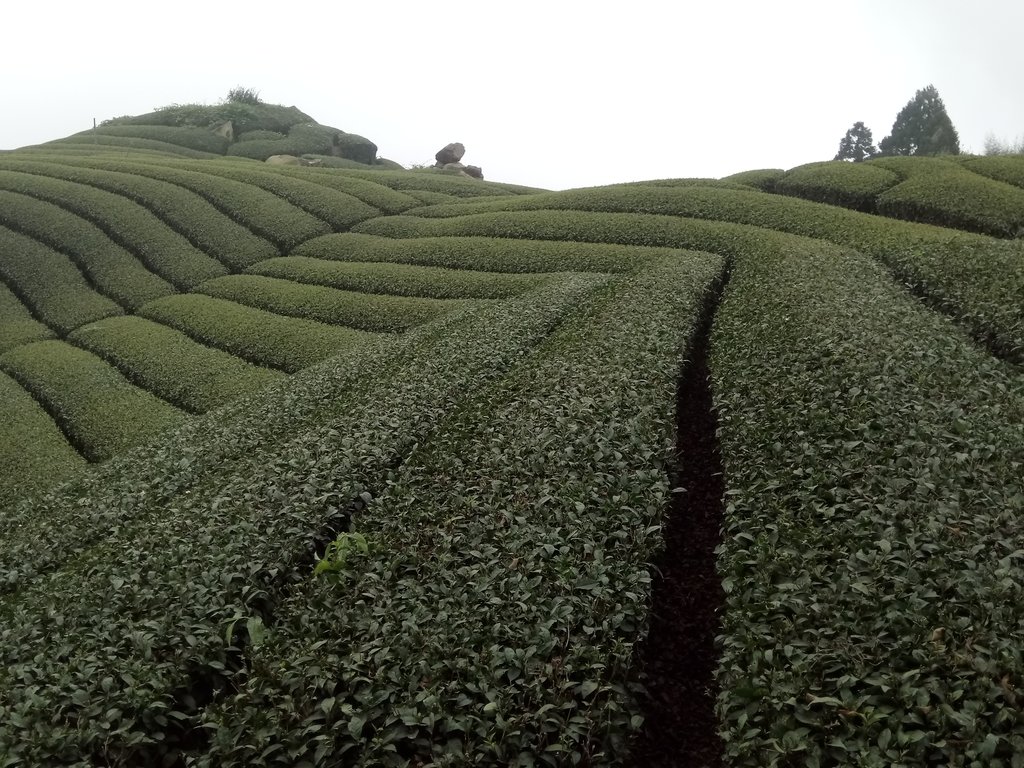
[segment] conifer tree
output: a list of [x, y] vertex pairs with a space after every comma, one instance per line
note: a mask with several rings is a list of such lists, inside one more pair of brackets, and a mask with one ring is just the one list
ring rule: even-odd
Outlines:
[[916, 95], [897, 115], [890, 134], [879, 143], [879, 150], [881, 155], [932, 155], [960, 153], [959, 138], [941, 98], [932, 84], [917, 91]]
[[874, 145], [871, 130], [862, 122], [858, 121], [848, 130], [840, 143], [839, 150], [834, 160], [850, 160], [854, 162], [860, 162], [875, 155], [878, 151]]

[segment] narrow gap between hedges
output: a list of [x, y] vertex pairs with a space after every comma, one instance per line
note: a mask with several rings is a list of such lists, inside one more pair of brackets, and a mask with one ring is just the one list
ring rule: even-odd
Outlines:
[[691, 340], [677, 390], [677, 467], [671, 479], [674, 491], [664, 528], [665, 548], [655, 565], [649, 633], [638, 655], [647, 695], [641, 702], [645, 722], [633, 748], [633, 766], [642, 767], [703, 768], [722, 765], [723, 748], [715, 712], [716, 690], [714, 675], [718, 659], [714, 638], [719, 633], [724, 594], [716, 567], [715, 550], [721, 540], [725, 488], [710, 379], [708, 356], [712, 323], [729, 277], [728, 266], [706, 297], [699, 326]]
[[968, 319], [961, 317], [944, 302], [942, 298], [934, 294], [919, 280], [897, 268], [883, 259], [882, 263], [894, 281], [908, 293], [930, 309], [952, 320], [955, 325], [966, 333], [970, 339], [989, 355], [1016, 368], [1018, 372], [1024, 370], [1024, 350], [1017, 349], [1003, 341], [999, 340], [996, 333], [974, 324]]

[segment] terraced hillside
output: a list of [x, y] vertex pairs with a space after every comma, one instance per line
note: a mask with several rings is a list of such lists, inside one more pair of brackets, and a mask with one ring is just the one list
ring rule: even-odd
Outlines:
[[[1024, 486], [1024, 241], [1014, 238], [1013, 163], [929, 160], [758, 172], [723, 181], [668, 180], [553, 193], [428, 173], [360, 168], [283, 168], [207, 152], [208, 136], [144, 130], [0, 155], [0, 489], [0, 764], [100, 766], [1019, 765], [1024, 749], [1024, 602]], [[1002, 186], [999, 206], [982, 193], [982, 169]]]

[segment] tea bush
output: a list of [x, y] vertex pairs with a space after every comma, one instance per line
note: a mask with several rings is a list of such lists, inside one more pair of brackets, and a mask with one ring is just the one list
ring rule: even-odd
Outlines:
[[0, 277], [36, 317], [59, 334], [65, 334], [82, 324], [104, 317], [123, 313], [122, 308], [90, 287], [82, 274], [67, 256], [56, 252], [35, 240], [0, 226]]
[[0, 422], [0, 466], [4, 467], [4, 472], [0, 473], [0, 511], [15, 500], [30, 496], [52, 484], [55, 478], [68, 477], [86, 466], [84, 459], [72, 448], [51, 418], [19, 384], [0, 371], [0, 410], [5, 416]]
[[86, 144], [92, 136], [109, 136], [148, 139], [213, 154], [224, 155], [230, 143], [228, 139], [207, 129], [194, 127], [179, 127], [148, 125], [108, 125], [99, 126], [95, 131], [83, 131], [68, 138]]
[[223, 351], [199, 344], [180, 332], [141, 317], [128, 316], [108, 319], [80, 327], [68, 337], [69, 341], [96, 354], [121, 371], [130, 381], [176, 406], [192, 413], [204, 413], [242, 395], [261, 389], [283, 377], [280, 372], [252, 365]]
[[334, 326], [299, 318], [287, 317], [222, 299], [196, 294], [182, 294], [159, 299], [142, 307], [139, 314], [150, 319], [177, 329], [199, 342], [223, 350], [254, 364], [274, 368], [291, 373], [330, 357], [359, 346], [370, 335], [365, 332]]
[[50, 202], [81, 217], [96, 226], [113, 241], [135, 256], [153, 272], [180, 290], [186, 290], [203, 281], [226, 273], [225, 266], [201, 251], [147, 209], [121, 196], [83, 184], [26, 172], [3, 170], [9, 161], [0, 156], [0, 188]]
[[402, 264], [325, 261], [302, 256], [291, 256], [264, 261], [248, 270], [253, 274], [365, 293], [440, 299], [489, 299], [504, 298], [531, 290], [550, 279], [550, 275], [481, 272], [464, 269], [450, 269]]
[[872, 163], [851, 163], [840, 161], [829, 161], [800, 166], [789, 171], [783, 176], [775, 180], [771, 191], [812, 201], [841, 206], [869, 213], [877, 212], [877, 197], [900, 182], [900, 178], [893, 172]]
[[54, 337], [54, 332], [44, 324], [36, 320], [22, 302], [0, 281], [0, 353], [22, 344]]
[[1024, 574], [1019, 519], [1024, 503], [1017, 480], [1024, 457], [1024, 392], [1019, 375], [969, 343], [953, 325], [900, 290], [877, 264], [852, 251], [794, 244], [774, 253], [739, 255], [712, 334], [711, 366], [727, 487], [725, 537], [718, 556], [727, 598], [723, 615], [719, 711], [729, 766], [841, 765], [1013, 765], [1024, 746], [1019, 714], [1005, 698], [1024, 676], [1020, 647], [1024, 641], [1016, 592]]
[[115, 369], [93, 354], [57, 339], [19, 346], [0, 355], [0, 370], [15, 379], [45, 407], [78, 451], [90, 462], [102, 461], [166, 429], [181, 423], [184, 418], [182, 411], [132, 384]]
[[129, 311], [148, 301], [174, 292], [174, 287], [146, 268], [140, 260], [112, 241], [96, 226], [56, 205], [24, 195], [0, 191], [0, 223], [69, 256], [88, 281], [105, 295]]
[[672, 253], [672, 249], [623, 246], [593, 243], [529, 240], [512, 241], [502, 238], [474, 237], [434, 237], [397, 240], [356, 233], [342, 233], [312, 239], [293, 250], [291, 255], [342, 261], [398, 263], [493, 272], [522, 273], [539, 273], [566, 270], [581, 272], [623, 272], [641, 268]]
[[463, 302], [428, 298], [368, 294], [256, 275], [231, 275], [204, 283], [198, 290], [204, 294], [267, 310], [278, 314], [305, 318], [325, 323], [378, 332], [400, 332], [433, 319], [462, 306]]

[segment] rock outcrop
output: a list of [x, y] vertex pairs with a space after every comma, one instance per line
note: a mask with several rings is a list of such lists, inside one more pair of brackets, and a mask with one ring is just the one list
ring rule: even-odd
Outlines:
[[465, 148], [462, 143], [456, 142], [447, 145], [436, 153], [435, 157], [436, 161], [434, 167], [453, 174], [479, 179], [483, 179], [482, 169], [477, 166], [463, 164], [461, 160], [465, 153]]

